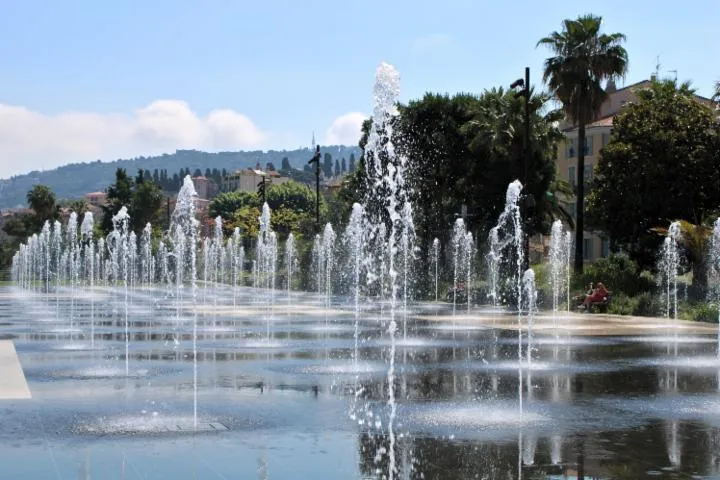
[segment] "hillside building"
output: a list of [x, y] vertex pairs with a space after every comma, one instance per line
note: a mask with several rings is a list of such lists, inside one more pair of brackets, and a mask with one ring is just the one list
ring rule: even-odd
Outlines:
[[283, 184], [291, 179], [280, 175], [277, 171], [273, 170], [264, 171], [260, 169], [259, 164], [257, 169], [247, 169], [237, 170], [223, 178], [221, 190], [224, 192], [231, 192], [235, 191], [246, 192], [257, 192], [259, 183], [265, 178], [266, 186], [274, 184]]
[[85, 198], [89, 204], [93, 207], [99, 208], [103, 206], [107, 203], [107, 193], [98, 191], [99, 192], [91, 192], [85, 194]]
[[192, 181], [199, 198], [209, 200], [213, 199], [218, 193], [219, 189], [217, 184], [213, 180], [208, 178], [204, 176], [200, 176], [196, 177], [192, 177]]

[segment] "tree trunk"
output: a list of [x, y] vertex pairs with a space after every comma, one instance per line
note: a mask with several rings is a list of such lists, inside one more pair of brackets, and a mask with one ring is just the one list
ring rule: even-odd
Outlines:
[[577, 168], [576, 203], [575, 259], [574, 266], [574, 271], [580, 275], [583, 271], [583, 261], [584, 257], [583, 253], [584, 227], [584, 177], [585, 155], [585, 116], [582, 107], [579, 116], [578, 137]]

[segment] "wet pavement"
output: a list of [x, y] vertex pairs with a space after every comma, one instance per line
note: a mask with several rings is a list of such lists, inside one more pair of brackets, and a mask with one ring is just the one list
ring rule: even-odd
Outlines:
[[24, 292], [10, 288], [0, 289], [0, 340], [13, 342], [33, 398], [0, 401], [0, 478], [116, 479], [203, 478], [215, 479], [386, 478], [392, 468], [394, 478], [435, 479], [576, 478], [578, 470], [590, 478], [720, 478], [720, 366], [715, 325], [590, 315], [540, 315], [534, 322], [531, 362], [527, 364], [527, 331], [522, 346], [522, 362], [518, 361], [517, 317], [509, 313], [480, 309], [458, 311], [454, 319], [447, 304], [420, 304], [396, 313], [399, 333], [395, 343], [393, 382], [395, 406], [388, 403], [389, 356], [392, 343], [387, 333], [388, 305], [364, 305], [358, 315], [337, 298], [332, 309], [323, 309], [324, 299], [301, 293], [270, 295], [250, 289], [199, 288], [196, 306], [162, 289], [96, 288], [92, 291]]

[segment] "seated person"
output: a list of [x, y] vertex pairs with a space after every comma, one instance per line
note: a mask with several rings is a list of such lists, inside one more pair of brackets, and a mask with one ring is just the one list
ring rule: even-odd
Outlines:
[[601, 302], [605, 300], [609, 294], [609, 292], [606, 288], [602, 282], [598, 282], [597, 287], [591, 292], [587, 295], [583, 303], [584, 308], [589, 311], [592, 304]]
[[586, 286], [586, 292], [577, 296], [573, 297], [576, 306], [579, 307], [583, 305], [584, 301], [587, 297], [587, 296], [592, 295], [594, 291], [592, 282]]

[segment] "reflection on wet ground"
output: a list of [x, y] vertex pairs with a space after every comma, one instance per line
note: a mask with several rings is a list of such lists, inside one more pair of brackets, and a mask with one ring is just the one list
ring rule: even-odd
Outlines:
[[[720, 478], [720, 363], [715, 326], [585, 315], [539, 316], [529, 363], [518, 361], [517, 318], [510, 313], [475, 310], [453, 318], [447, 305], [419, 304], [398, 318], [407, 325], [407, 335], [397, 338], [395, 384], [397, 410], [391, 447], [387, 393], [389, 344], [382, 305], [363, 305], [356, 329], [354, 312], [347, 308], [323, 309], [325, 299], [302, 293], [275, 294], [275, 308], [268, 307], [268, 295], [247, 288], [234, 295], [223, 288], [200, 288], [199, 307], [177, 302], [162, 289], [138, 289], [128, 292], [99, 287], [78, 296], [21, 292], [8, 288], [0, 290], [0, 339], [13, 339], [32, 395], [31, 400], [0, 401], [0, 478], [219, 478], [386, 478], [393, 467], [386, 452], [394, 450], [394, 478], [430, 479], [477, 478]], [[193, 350], [193, 311], [197, 311], [196, 355]]]

